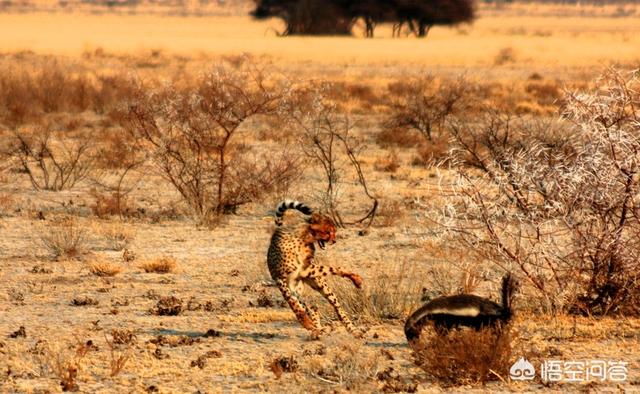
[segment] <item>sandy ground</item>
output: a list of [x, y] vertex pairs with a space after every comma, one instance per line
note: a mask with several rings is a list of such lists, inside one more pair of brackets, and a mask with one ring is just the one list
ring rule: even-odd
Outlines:
[[[196, 228], [189, 220], [136, 221], [116, 224], [134, 237], [126, 247], [138, 256], [133, 262], [122, 262], [122, 251], [105, 242], [100, 230], [117, 222], [82, 217], [91, 201], [82, 190], [61, 193], [33, 192], [24, 187], [15, 204], [24, 210], [10, 213], [0, 221], [0, 348], [3, 391], [34, 392], [59, 391], [59, 378], [54, 370], [55, 360], [71, 360], [78, 346], [90, 340], [97, 346], [81, 359], [76, 381], [81, 392], [137, 392], [158, 390], [162, 392], [223, 392], [232, 391], [319, 392], [351, 390], [367, 392], [383, 389], [385, 382], [376, 378], [376, 373], [392, 367], [401, 382], [416, 384], [420, 392], [450, 391], [429, 380], [415, 364], [403, 334], [401, 320], [373, 321], [354, 314], [357, 325], [368, 329], [364, 339], [355, 341], [340, 325], [323, 300], [316, 295], [305, 293], [312, 303], [320, 306], [324, 319], [335, 327], [333, 333], [316, 342], [301, 328], [268, 277], [264, 260], [272, 225], [268, 205], [251, 205], [216, 229]], [[541, 357], [569, 360], [603, 359], [629, 362], [629, 379], [620, 388], [634, 393], [640, 380], [640, 320], [549, 318], [525, 314], [518, 317], [515, 326], [519, 336], [517, 348]], [[366, 286], [373, 287], [380, 273], [393, 264], [411, 263], [424, 269], [437, 262], [420, 241], [424, 231], [406, 220], [391, 227], [374, 228], [367, 237], [358, 236], [355, 229], [340, 230], [337, 244], [318, 254], [320, 262], [338, 264], [363, 274]], [[78, 260], [52, 262], [39, 242], [41, 235], [54, 230], [49, 220], [37, 220], [31, 207], [43, 208], [48, 219], [71, 209], [80, 216], [78, 223], [88, 230], [87, 252]], [[546, 388], [537, 383], [490, 383], [488, 387], [463, 387], [454, 391], [535, 391], [552, 389], [558, 392], [593, 390], [600, 392], [617, 391], [615, 383], [557, 384]], [[146, 273], [140, 268], [141, 261], [158, 256], [172, 256], [179, 262], [176, 272], [166, 274]], [[177, 316], [158, 316], [150, 313], [160, 296], [174, 296], [182, 300], [185, 310]], [[103, 278], [90, 274], [88, 266], [95, 261], [109, 261], [123, 269], [116, 277]], [[299, 368], [277, 379], [269, 365], [279, 356], [293, 356]], [[117, 347], [113, 354], [109, 347], [113, 329], [130, 330], [137, 338], [131, 346]], [[130, 355], [120, 373], [111, 377], [111, 359], [125, 353]], [[73, 307], [72, 301], [89, 297], [99, 304]], [[212, 350], [216, 352], [201, 367], [193, 363]], [[27, 337], [9, 337], [23, 325]], [[261, 308], [259, 299], [267, 297], [273, 305]], [[62, 208], [62, 202], [74, 201], [74, 208]], [[378, 176], [373, 184], [390, 182]], [[169, 339], [157, 344], [158, 335]], [[205, 336], [208, 330], [214, 330], [215, 336]]]

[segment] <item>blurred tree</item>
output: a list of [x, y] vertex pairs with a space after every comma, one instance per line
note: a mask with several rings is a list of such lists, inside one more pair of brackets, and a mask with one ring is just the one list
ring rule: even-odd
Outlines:
[[433, 25], [455, 25], [461, 23], [474, 21], [475, 13], [475, 5], [474, 0], [254, 0], [256, 5], [251, 14], [256, 18], [263, 19], [274, 17], [282, 19], [285, 23], [286, 27], [282, 35], [349, 35], [354, 24], [358, 20], [364, 20], [366, 37], [373, 37], [375, 26], [380, 23], [394, 23], [394, 35], [400, 35], [403, 25], [407, 25], [410, 32], [419, 37], [425, 37]]

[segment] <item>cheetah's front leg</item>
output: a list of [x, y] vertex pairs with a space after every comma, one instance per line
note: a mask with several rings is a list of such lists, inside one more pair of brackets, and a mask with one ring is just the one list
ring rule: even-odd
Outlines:
[[350, 279], [353, 283], [356, 288], [361, 289], [362, 287], [362, 277], [358, 274], [347, 271], [339, 267], [326, 266], [314, 264], [307, 271], [307, 276], [314, 276], [325, 277], [329, 275], [329, 274], [339, 276]]

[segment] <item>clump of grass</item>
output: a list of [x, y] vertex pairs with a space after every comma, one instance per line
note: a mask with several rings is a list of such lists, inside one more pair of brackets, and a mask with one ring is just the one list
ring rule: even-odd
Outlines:
[[350, 341], [339, 344], [325, 355], [319, 356], [311, 356], [310, 360], [304, 365], [304, 370], [325, 382], [342, 385], [347, 390], [370, 391], [372, 390], [364, 390], [364, 386], [368, 385], [375, 381], [375, 376], [378, 371], [379, 365], [381, 361], [381, 353], [368, 347], [361, 342], [357, 341]]
[[113, 216], [132, 216], [134, 212], [131, 202], [127, 196], [123, 196], [122, 194], [117, 192], [107, 193], [101, 193], [97, 191], [92, 191], [91, 194], [95, 199], [95, 203], [91, 207], [93, 214], [98, 217], [104, 219]]
[[494, 65], [499, 66], [515, 62], [516, 58], [516, 54], [515, 50], [511, 47], [505, 47], [500, 49], [494, 58]]
[[137, 343], [137, 337], [133, 331], [126, 329], [113, 329], [111, 332], [112, 339], [112, 343], [116, 345], [131, 345]]
[[[416, 363], [429, 375], [446, 385], [483, 384], [488, 381], [495, 380], [505, 380], [509, 373], [509, 369], [512, 363], [512, 342], [511, 327], [507, 325], [502, 327], [490, 327], [476, 331], [471, 329], [454, 329], [446, 335], [437, 335], [431, 326], [430, 335], [422, 341], [419, 347], [414, 353]], [[425, 331], [430, 329], [426, 326]]]
[[164, 274], [174, 272], [177, 268], [177, 264], [176, 259], [170, 256], [165, 256], [157, 258], [148, 260], [141, 263], [140, 266], [146, 273], [159, 273]]
[[75, 259], [81, 257], [86, 250], [89, 239], [87, 227], [78, 224], [74, 218], [66, 217], [49, 224], [49, 226], [41, 228], [38, 234], [39, 242], [49, 253], [53, 260], [58, 261], [62, 259]]
[[385, 157], [378, 158], [374, 164], [374, 167], [377, 171], [395, 173], [400, 167], [400, 161], [398, 156], [396, 152], [392, 152]]
[[338, 298], [345, 309], [354, 319], [374, 322], [380, 320], [404, 318], [420, 305], [420, 290], [422, 286], [422, 277], [416, 269], [414, 264], [403, 262], [395, 268], [383, 268], [377, 271], [374, 277], [365, 278], [363, 288], [357, 291], [350, 283], [338, 282], [335, 287]]
[[161, 297], [158, 301], [155, 307], [150, 311], [152, 315], [165, 316], [177, 316], [182, 312], [183, 308], [183, 304], [182, 300], [173, 296], [167, 297]]
[[413, 165], [418, 166], [431, 167], [440, 164], [446, 163], [449, 158], [449, 152], [451, 148], [449, 140], [446, 136], [437, 136], [430, 141], [420, 144], [416, 150], [417, 153], [412, 162]]
[[404, 127], [398, 127], [396, 128], [384, 128], [377, 134], [375, 138], [378, 145], [383, 148], [397, 147], [398, 148], [411, 148], [423, 142], [423, 137], [418, 133], [412, 130], [410, 130]]
[[95, 306], [99, 304], [99, 301], [95, 299], [88, 296], [83, 296], [81, 297], [77, 297], [73, 298], [70, 304], [70, 305], [75, 306]]
[[380, 204], [374, 225], [377, 227], [391, 227], [404, 218], [405, 214], [404, 215], [403, 209], [402, 202], [395, 200], [385, 200]]
[[95, 226], [95, 232], [105, 240], [107, 249], [118, 251], [122, 250], [129, 245], [129, 244], [133, 239], [135, 235], [134, 231], [120, 223], [116, 223], [108, 224], [102, 223], [99, 225]]
[[111, 277], [116, 275], [122, 271], [122, 267], [116, 264], [108, 262], [94, 262], [89, 265], [89, 269], [92, 274], [101, 277]]

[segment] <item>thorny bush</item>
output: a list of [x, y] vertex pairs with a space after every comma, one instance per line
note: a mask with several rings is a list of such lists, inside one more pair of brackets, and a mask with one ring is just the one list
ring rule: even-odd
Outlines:
[[538, 306], [551, 312], [568, 311], [593, 315], [604, 315], [612, 313], [638, 314], [640, 310], [640, 217], [637, 203], [640, 179], [640, 83], [637, 72], [628, 77], [612, 71], [599, 80], [599, 88], [593, 92], [567, 95], [563, 118], [552, 129], [551, 124], [532, 129], [531, 122], [522, 122], [494, 113], [482, 124], [453, 124], [450, 129], [454, 147], [451, 160], [456, 178], [446, 189], [450, 196], [439, 217], [451, 239], [450, 245], [456, 245], [478, 255], [478, 261], [490, 261], [508, 270], [514, 268], [519, 269], [537, 295]]

